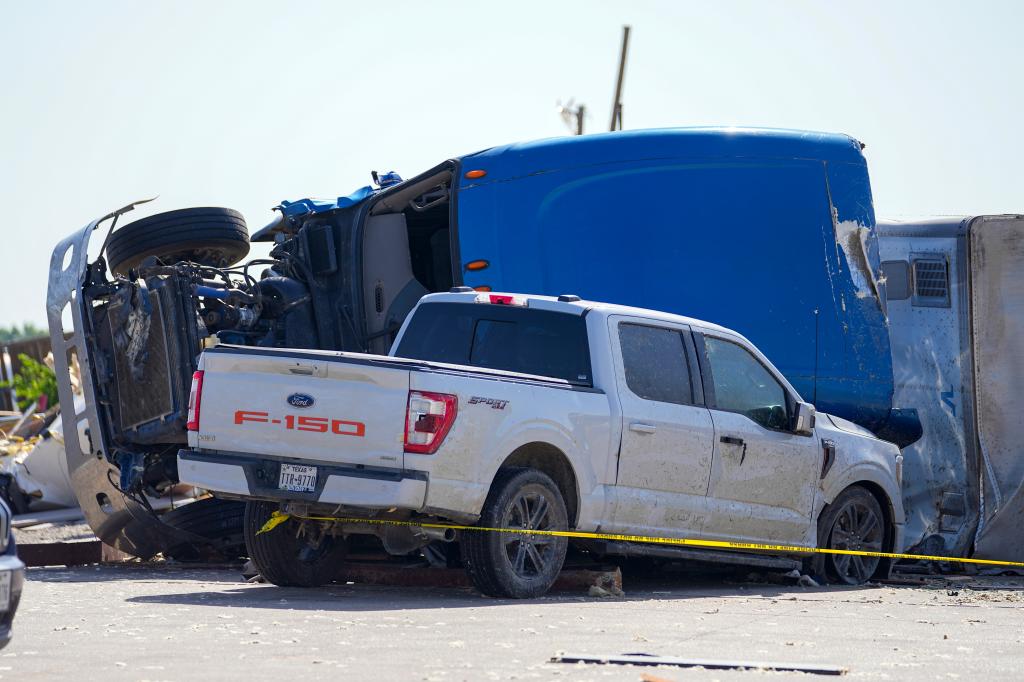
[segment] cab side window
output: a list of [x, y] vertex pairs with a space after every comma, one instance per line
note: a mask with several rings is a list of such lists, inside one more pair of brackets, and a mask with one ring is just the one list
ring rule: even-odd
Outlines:
[[758, 359], [738, 344], [710, 336], [704, 336], [705, 353], [710, 366], [714, 391], [714, 408], [743, 414], [762, 426], [772, 429], [788, 429], [788, 415], [785, 389]]
[[619, 337], [627, 386], [632, 393], [641, 398], [661, 402], [692, 405], [694, 401], [689, 368], [682, 333], [678, 330], [637, 324], [619, 323]]

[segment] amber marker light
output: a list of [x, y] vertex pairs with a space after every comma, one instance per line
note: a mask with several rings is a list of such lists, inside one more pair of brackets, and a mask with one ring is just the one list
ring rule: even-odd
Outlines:
[[492, 291], [492, 287], [485, 285], [481, 286], [474, 287], [474, 290], [478, 292], [490, 292]]
[[480, 259], [482, 260], [476, 260], [466, 263], [465, 268], [468, 271], [480, 271], [486, 269], [489, 265], [489, 261]]
[[477, 179], [481, 178], [485, 176], [487, 172], [484, 170], [477, 169], [466, 172], [464, 177], [468, 179]]

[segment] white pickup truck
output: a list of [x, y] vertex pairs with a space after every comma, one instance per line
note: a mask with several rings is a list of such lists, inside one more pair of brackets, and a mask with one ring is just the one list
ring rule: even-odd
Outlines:
[[[563, 537], [381, 525], [352, 519], [471, 524], [494, 528], [559, 529], [899, 552], [904, 518], [899, 485], [901, 458], [897, 447], [844, 420], [815, 412], [750, 341], [727, 329], [686, 317], [578, 299], [475, 292], [465, 289], [423, 297], [403, 325], [389, 356], [317, 351], [218, 346], [203, 352], [193, 383], [188, 444], [177, 456], [180, 480], [246, 502], [246, 539], [251, 558], [267, 580], [279, 585], [316, 585], [338, 575], [350, 535], [378, 535], [390, 553], [408, 553], [431, 542], [458, 540], [463, 564], [480, 591], [495, 596], [534, 597], [548, 590], [562, 566], [569, 542]], [[824, 554], [815, 568], [834, 581], [858, 584], [889, 568], [887, 562], [868, 557]], [[651, 554], [651, 545], [592, 542], [583, 546], [591, 552]], [[762, 554], [688, 551], [690, 556], [745, 563], [774, 561]], [[267, 532], [258, 532], [276, 510], [289, 514], [289, 520]]]

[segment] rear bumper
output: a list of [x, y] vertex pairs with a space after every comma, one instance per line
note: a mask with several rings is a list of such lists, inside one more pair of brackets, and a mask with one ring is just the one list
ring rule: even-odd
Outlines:
[[[417, 511], [423, 509], [426, 498], [428, 477], [426, 473], [393, 469], [347, 467], [287, 458], [255, 457], [250, 455], [229, 453], [201, 453], [183, 448], [178, 454], [178, 472], [180, 481], [226, 496], [274, 501], [295, 501], [376, 509], [396, 508]], [[318, 479], [315, 492], [303, 493], [277, 489], [281, 462], [318, 466]]]
[[25, 577], [25, 566], [14, 553], [10, 552], [0, 556], [0, 574], [11, 574], [11, 586], [10, 601], [6, 610], [0, 611], [0, 649], [7, 645], [11, 638], [13, 620], [19, 604]]

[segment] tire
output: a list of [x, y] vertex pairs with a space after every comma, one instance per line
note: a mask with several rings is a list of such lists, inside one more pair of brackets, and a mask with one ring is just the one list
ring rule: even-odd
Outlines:
[[155, 256], [166, 262], [190, 261], [213, 267], [227, 267], [244, 258], [249, 252], [249, 238], [245, 220], [239, 212], [225, 208], [207, 207], [182, 209], [158, 214], [131, 223], [113, 232], [107, 245], [106, 254], [109, 267], [113, 273], [124, 275], [150, 256]]
[[208, 546], [199, 546], [193, 543], [185, 544], [173, 547], [163, 553], [179, 561], [194, 561], [211, 558], [209, 554], [213, 553], [225, 559], [235, 559], [246, 555], [244, 536], [244, 514], [245, 504], [237, 501], [214, 498], [204, 498], [165, 513], [159, 518], [166, 524], [208, 540]]
[[[884, 544], [889, 532], [885, 516], [879, 503], [873, 494], [863, 487], [855, 485], [843, 491], [819, 518], [818, 527], [819, 547], [834, 549], [849, 549], [879, 552], [885, 551]], [[867, 582], [877, 571], [881, 562], [881, 558], [846, 555], [823, 554], [818, 556], [814, 565], [817, 573], [823, 576], [830, 582], [849, 585], [858, 585]]]
[[0, 476], [0, 497], [7, 505], [13, 515], [17, 515], [29, 513], [30, 497], [22, 492], [11, 475], [4, 474]]
[[257, 533], [279, 508], [277, 503], [252, 501], [245, 503], [245, 542], [250, 558], [259, 572], [268, 581], [281, 587], [314, 587], [326, 584], [338, 576], [342, 567], [347, 548], [344, 540], [330, 536], [322, 537], [318, 544], [313, 544], [304, 537], [299, 537], [301, 522], [291, 519], [264, 533]]
[[[563, 537], [519, 535], [505, 532], [463, 531], [460, 542], [462, 561], [475, 587], [485, 595], [521, 599], [539, 597], [547, 592], [558, 577], [564, 562], [569, 541]], [[528, 528], [540, 530], [568, 530], [568, 516], [564, 499], [552, 479], [542, 472], [532, 469], [511, 468], [500, 470], [486, 499], [478, 526], [494, 528]], [[542, 516], [532, 522], [527, 517], [539, 512]]]

